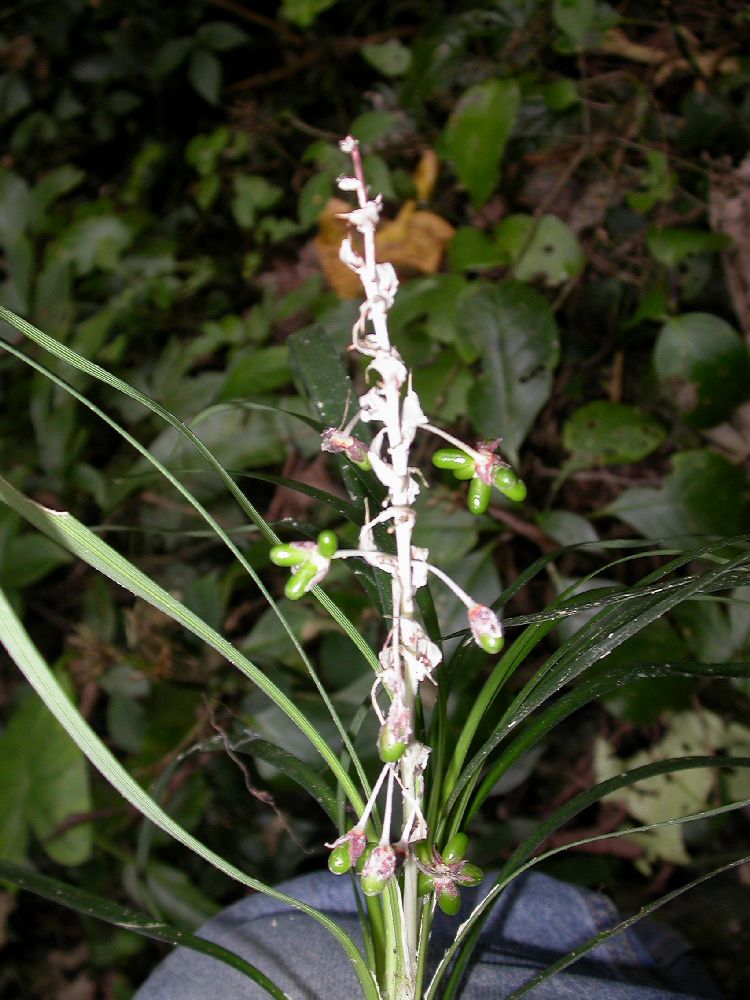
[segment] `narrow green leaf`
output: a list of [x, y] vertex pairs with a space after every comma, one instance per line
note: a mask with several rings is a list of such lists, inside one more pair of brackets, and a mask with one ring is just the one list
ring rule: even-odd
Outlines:
[[[343, 948], [353, 965], [366, 1000], [378, 1000], [378, 992], [371, 973], [366, 966], [355, 943], [331, 918], [305, 903], [246, 875], [194, 837], [164, 812], [121, 765], [71, 703], [34, 645], [0, 590], [0, 634], [6, 649], [45, 703], [79, 747], [119, 793], [154, 824], [229, 877], [252, 889], [262, 892], [305, 913], [329, 930]], [[60, 520], [70, 515], [52, 514]]]
[[153, 939], [208, 955], [246, 975], [277, 1000], [288, 1000], [287, 996], [257, 968], [236, 954], [205, 938], [194, 935], [184, 930], [154, 920], [152, 916], [133, 910], [69, 884], [0, 859], [0, 880], [9, 882], [42, 897], [88, 916], [97, 918], [120, 928]]

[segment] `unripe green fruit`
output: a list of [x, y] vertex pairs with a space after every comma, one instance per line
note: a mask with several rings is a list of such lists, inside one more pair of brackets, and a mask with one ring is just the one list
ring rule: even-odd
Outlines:
[[307, 554], [294, 546], [286, 544], [279, 544], [271, 548], [270, 553], [270, 558], [273, 563], [278, 566], [288, 567], [298, 565], [306, 560]]
[[352, 460], [354, 464], [358, 467], [363, 471], [371, 471], [372, 467], [369, 457], [365, 457], [362, 461], [356, 461]]
[[460, 896], [457, 891], [454, 893], [445, 891], [438, 893], [438, 904], [441, 910], [448, 916], [454, 916], [459, 912], [460, 906]]
[[464, 481], [472, 479], [475, 473], [474, 462], [472, 461], [467, 466], [460, 468], [453, 469], [453, 474], [456, 479], [460, 481]]
[[317, 566], [309, 562], [302, 565], [296, 572], [291, 575], [284, 588], [284, 593], [289, 600], [297, 600], [301, 598], [318, 572]]
[[329, 856], [328, 863], [329, 870], [336, 875], [340, 875], [344, 874], [350, 870], [352, 866], [349, 844], [348, 842], [339, 845], [332, 850]]
[[406, 742], [397, 738], [389, 725], [384, 725], [380, 731], [378, 742], [378, 747], [380, 759], [385, 763], [394, 763], [400, 760], [407, 746]]
[[319, 553], [324, 557], [330, 559], [338, 549], [338, 541], [334, 532], [330, 530], [325, 530], [320, 532], [317, 538], [317, 545]]
[[361, 888], [365, 895], [370, 896], [375, 896], [380, 894], [386, 886], [388, 880], [373, 874], [368, 875], [363, 875], [361, 879]]
[[463, 860], [468, 844], [468, 837], [464, 832], [460, 832], [453, 835], [446, 844], [441, 854], [443, 861], [449, 864], [454, 864]]
[[517, 476], [513, 470], [507, 467], [502, 467], [495, 472], [493, 479], [495, 485], [501, 493], [513, 501], [518, 502], [525, 500], [527, 492], [526, 487], [522, 480]]
[[432, 876], [422, 872], [418, 872], [417, 883], [417, 891], [419, 896], [427, 895], [434, 892], [434, 880]]
[[472, 514], [479, 515], [485, 513], [489, 505], [491, 493], [491, 487], [478, 477], [474, 477], [471, 481], [469, 485], [467, 497], [467, 505], [469, 510]]
[[435, 466], [441, 469], [456, 470], [465, 468], [471, 466], [473, 472], [473, 460], [470, 455], [457, 448], [447, 448], [437, 450], [432, 457], [432, 461]]
[[484, 634], [479, 636], [479, 644], [484, 651], [490, 655], [494, 655], [500, 652], [504, 645], [504, 637], [500, 635], [495, 636]]
[[471, 886], [479, 885], [483, 881], [484, 875], [482, 869], [475, 865], [465, 861], [461, 873], [463, 879], [470, 879], [470, 881], [465, 881], [464, 884]]

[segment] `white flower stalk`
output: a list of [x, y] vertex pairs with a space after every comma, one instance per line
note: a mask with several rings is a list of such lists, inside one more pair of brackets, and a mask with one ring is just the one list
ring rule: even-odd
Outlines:
[[[356, 194], [357, 207], [340, 215], [359, 236], [342, 240], [339, 259], [361, 279], [365, 297], [352, 331], [352, 347], [370, 359], [366, 373], [370, 386], [359, 398], [358, 412], [343, 427], [323, 431], [321, 449], [343, 455], [362, 468], [370, 468], [388, 494], [379, 513], [368, 517], [360, 530], [357, 548], [340, 550], [325, 531], [317, 541], [276, 547], [271, 553], [276, 563], [292, 567], [298, 597], [322, 579], [332, 559], [358, 558], [390, 575], [393, 618], [371, 691], [372, 706], [380, 725], [378, 751], [384, 766], [363, 813], [353, 828], [333, 843], [329, 866], [334, 873], [344, 873], [364, 855], [360, 884], [367, 895], [379, 895], [400, 870], [403, 884], [396, 883], [398, 911], [402, 916], [394, 982], [387, 987], [387, 1000], [412, 1000], [415, 993], [418, 956], [427, 943], [419, 941], [420, 909], [417, 894], [417, 859], [412, 845], [430, 836], [423, 811], [424, 778], [431, 750], [416, 739], [416, 703], [421, 682], [434, 682], [442, 654], [415, 616], [415, 594], [431, 572], [450, 587], [466, 607], [473, 639], [488, 652], [498, 652], [503, 633], [495, 613], [475, 601], [440, 570], [428, 563], [429, 551], [411, 543], [416, 517], [413, 505], [422, 487], [410, 463], [410, 451], [418, 429], [430, 431], [455, 446], [459, 460], [449, 456], [441, 467], [465, 469], [486, 493], [505, 464], [495, 456], [495, 442], [472, 448], [429, 424], [404, 362], [390, 342], [387, 321], [399, 283], [392, 265], [376, 261], [375, 234], [381, 211], [381, 197], [371, 198], [366, 184], [357, 141], [349, 136], [339, 145], [352, 157], [353, 175], [339, 178], [339, 188]], [[382, 828], [377, 846], [366, 847], [364, 830], [383, 787], [385, 791]], [[444, 896], [453, 894], [460, 881], [458, 870], [435, 868], [434, 879]], [[370, 446], [352, 434], [359, 421], [376, 426]], [[384, 552], [377, 543], [377, 529], [395, 537], [395, 554]], [[400, 795], [400, 809], [394, 808], [394, 795]]]

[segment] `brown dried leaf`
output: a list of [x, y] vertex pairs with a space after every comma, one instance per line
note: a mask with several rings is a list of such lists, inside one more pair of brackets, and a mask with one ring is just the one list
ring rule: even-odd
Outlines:
[[[454, 234], [454, 228], [435, 213], [416, 209], [416, 202], [405, 203], [395, 220], [382, 222], [377, 232], [376, 247], [379, 260], [391, 262], [399, 273], [410, 272], [433, 274], [439, 269], [444, 253]], [[361, 286], [357, 276], [341, 263], [338, 255], [341, 241], [349, 233], [346, 221], [335, 217], [338, 213], [350, 211], [351, 206], [339, 199], [331, 199], [319, 220], [319, 229], [315, 244], [322, 268], [330, 285], [340, 298], [361, 298]]]

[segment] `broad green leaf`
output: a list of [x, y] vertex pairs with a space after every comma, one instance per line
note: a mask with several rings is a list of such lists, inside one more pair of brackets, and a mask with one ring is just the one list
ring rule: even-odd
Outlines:
[[254, 348], [240, 356], [236, 356], [229, 369], [219, 397], [220, 400], [244, 399], [270, 392], [289, 384], [291, 380], [291, 373], [289, 365], [289, 353], [287, 345], [274, 345], [266, 348]]
[[334, 180], [331, 174], [327, 172], [322, 172], [313, 175], [303, 186], [300, 192], [297, 205], [298, 218], [301, 226], [307, 228], [313, 225], [321, 214], [326, 206], [330, 197]]
[[261, 972], [244, 959], [219, 945], [205, 938], [192, 935], [188, 932], [154, 920], [153, 915], [138, 912], [74, 886], [0, 859], [0, 879], [11, 883], [49, 900], [88, 916], [105, 921], [115, 926], [152, 939], [187, 948], [200, 953], [206, 954], [247, 975], [277, 1000], [287, 1000], [286, 995], [279, 989]]
[[561, 219], [553, 215], [545, 215], [538, 219], [530, 215], [512, 215], [502, 221], [497, 230], [497, 246], [512, 260], [514, 276], [520, 281], [533, 281], [541, 277], [547, 285], [553, 286], [561, 284], [580, 273], [585, 263], [583, 251], [575, 234]]
[[[385, 76], [390, 77], [400, 77], [409, 69], [412, 60], [411, 51], [399, 40], [394, 38], [382, 43], [365, 43], [360, 50], [362, 57], [373, 67]], [[354, 136], [358, 136], [358, 132], [353, 132]]]
[[214, 54], [206, 48], [199, 47], [194, 49], [190, 57], [188, 68], [188, 77], [195, 91], [209, 103], [213, 105], [218, 104], [222, 85], [222, 67], [220, 62]]
[[198, 44], [217, 51], [223, 51], [238, 47], [248, 41], [248, 35], [234, 24], [224, 21], [216, 21], [202, 24], [198, 29], [196, 36]]
[[598, 513], [618, 517], [645, 537], [678, 539], [697, 534], [714, 534], [725, 536], [740, 533], [748, 525], [747, 479], [741, 468], [714, 452], [698, 449], [674, 454], [672, 458], [672, 470], [660, 488], [631, 487]]
[[598, 536], [595, 529], [587, 519], [574, 513], [562, 510], [551, 510], [538, 513], [535, 518], [537, 523], [548, 536], [561, 545], [574, 545], [578, 543], [597, 542]]
[[66, 228], [54, 243], [55, 258], [65, 261], [70, 261], [79, 276], [87, 275], [96, 270], [113, 271], [118, 267], [122, 255], [131, 243], [134, 235], [131, 229], [120, 216], [103, 214], [79, 219]]
[[[441, 565], [459, 561], [473, 551], [478, 540], [479, 532], [478, 519], [463, 506], [457, 506], [455, 502], [455, 494], [452, 490], [436, 488], [417, 499], [418, 516], [414, 531], [415, 544], [426, 547], [432, 552], [439, 553]], [[456, 484], [456, 490], [463, 490], [463, 484]]]
[[[9, 653], [50, 710], [64, 727], [71, 738], [119, 793], [155, 825], [229, 877], [254, 890], [262, 892], [305, 913], [328, 930], [343, 948], [352, 964], [359, 980], [365, 1000], [378, 1000], [378, 991], [359, 950], [351, 938], [327, 915], [303, 902], [245, 874], [194, 837], [162, 810], [122, 766], [71, 703], [34, 645], [0, 590], [0, 636]], [[54, 514], [58, 521], [67, 515]], [[260, 674], [260, 687], [266, 682]]]
[[500, 246], [490, 235], [474, 227], [458, 227], [447, 251], [451, 268], [458, 271], [467, 270], [479, 270], [498, 267], [509, 263], [510, 257], [507, 251]]
[[596, 8], [595, 0], [554, 0], [552, 11], [555, 24], [570, 40], [574, 47], [579, 50], [584, 48], [587, 36], [591, 28]]
[[750, 384], [750, 357], [747, 347], [735, 329], [719, 317], [705, 313], [688, 313], [669, 319], [663, 326], [658, 336], [653, 355], [655, 369], [665, 394], [689, 425], [700, 428], [711, 427], [729, 418], [736, 407], [748, 398], [748, 388]]
[[221, 156], [231, 139], [231, 130], [226, 126], [221, 126], [210, 133], [195, 135], [188, 143], [185, 150], [185, 157], [188, 163], [202, 176], [212, 175], [216, 170]]
[[539, 293], [525, 285], [510, 283], [498, 288], [483, 284], [466, 297], [459, 312], [459, 331], [476, 345], [481, 363], [481, 373], [469, 401], [471, 420], [477, 432], [487, 439], [502, 438], [502, 451], [517, 465], [520, 446], [551, 391], [553, 373], [559, 359], [559, 337], [555, 320], [547, 302]]
[[515, 80], [491, 79], [468, 89], [458, 101], [439, 142], [438, 151], [442, 157], [451, 161], [460, 180], [466, 188], [475, 206], [479, 207], [486, 202], [497, 184], [500, 166], [506, 144], [515, 124], [520, 104], [520, 88]]
[[86, 176], [84, 171], [71, 164], [65, 164], [45, 174], [36, 184], [30, 193], [28, 210], [29, 214], [29, 228], [36, 233], [44, 225], [47, 209], [58, 199], [80, 185]]
[[541, 91], [545, 103], [551, 111], [563, 111], [575, 104], [580, 100], [578, 85], [575, 80], [563, 77], [544, 86]]
[[[399, 117], [395, 112], [381, 111], [370, 111], [359, 115], [352, 123], [349, 132], [353, 136], [364, 146], [369, 146], [393, 132], [399, 121]], [[368, 182], [373, 190], [379, 190], [377, 185], [366, 171]]]
[[283, 17], [302, 28], [310, 27], [321, 13], [335, 5], [338, 0], [282, 0], [281, 12]]
[[700, 230], [675, 227], [665, 227], [650, 229], [645, 240], [650, 253], [658, 262], [669, 268], [674, 268], [684, 260], [695, 254], [724, 250], [730, 245], [731, 241], [725, 234]]
[[67, 552], [54, 542], [37, 534], [23, 533], [9, 541], [0, 560], [0, 579], [4, 587], [20, 590], [42, 579], [52, 571], [71, 562], [71, 557]]
[[656, 419], [632, 406], [601, 400], [586, 404], [575, 411], [566, 421], [563, 428], [563, 445], [574, 454], [571, 460], [577, 467], [588, 467], [597, 465], [636, 462], [644, 458], [658, 447], [664, 440], [667, 433]]
[[[33, 694], [27, 696], [13, 715], [0, 738], [0, 785], [4, 805], [0, 813], [0, 856], [13, 861], [23, 861], [26, 856], [29, 830], [33, 832], [51, 858], [59, 864], [69, 866], [81, 864], [89, 858], [92, 846], [92, 832], [90, 823], [77, 823], [63, 833], [53, 836], [58, 827], [73, 816], [90, 812], [92, 808], [88, 771], [85, 759], [41, 701]], [[70, 691], [70, 684], [64, 679], [65, 687]]]
[[158, 917], [172, 921], [193, 931], [218, 913], [219, 907], [202, 892], [184, 871], [160, 861], [151, 860], [144, 871], [137, 871], [133, 865], [126, 865], [123, 871], [123, 882], [129, 894], [139, 906], [153, 910]]
[[238, 225], [244, 228], [252, 228], [255, 224], [258, 216], [278, 203], [283, 193], [281, 188], [259, 175], [238, 175], [233, 176], [234, 196], [231, 203], [232, 213]]

